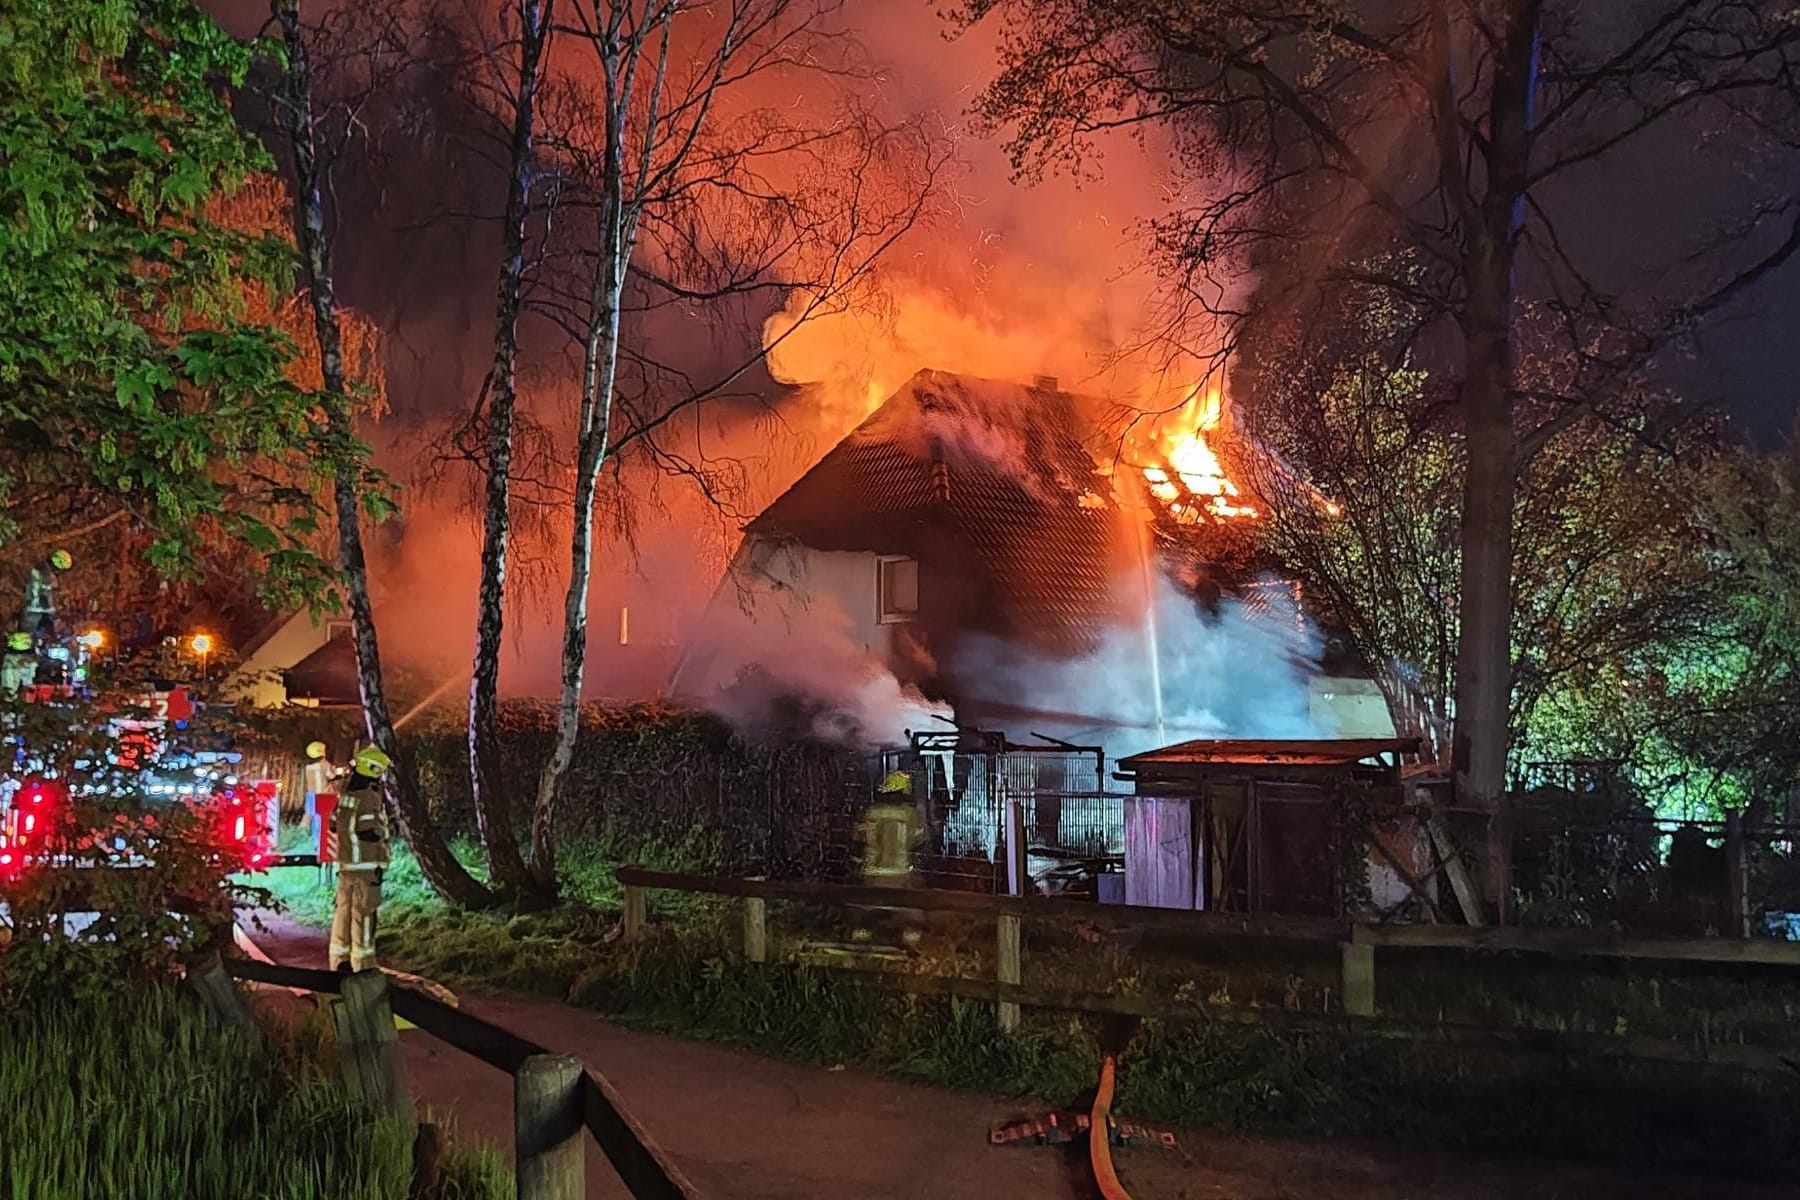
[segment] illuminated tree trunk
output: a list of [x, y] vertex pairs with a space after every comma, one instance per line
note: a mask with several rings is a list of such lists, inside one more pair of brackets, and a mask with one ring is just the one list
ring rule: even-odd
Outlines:
[[1488, 861], [1489, 901], [1504, 901], [1508, 857], [1504, 799], [1510, 728], [1513, 527], [1519, 452], [1513, 409], [1513, 338], [1514, 263], [1529, 163], [1540, 15], [1538, 0], [1513, 0], [1501, 36], [1490, 97], [1486, 188], [1473, 214], [1466, 250], [1465, 375], [1462, 398], [1467, 467], [1461, 522], [1461, 574], [1452, 763], [1459, 802], [1491, 811]]
[[554, 826], [556, 808], [578, 737], [587, 644], [588, 595], [593, 561], [593, 511], [601, 472], [606, 463], [616, 382], [623, 288], [635, 240], [634, 222], [625, 210], [621, 173], [609, 170], [601, 222], [602, 249], [592, 301], [593, 316], [584, 348], [582, 402], [571, 549], [571, 573], [565, 599], [561, 684], [555, 741], [540, 779], [532, 815], [530, 867], [535, 888], [542, 898], [556, 893]]
[[488, 379], [488, 425], [484, 519], [475, 649], [471, 682], [467, 741], [474, 812], [495, 886], [516, 894], [528, 884], [527, 870], [517, 843], [511, 812], [511, 792], [502, 779], [495, 726], [510, 522], [509, 503], [519, 319], [533, 173], [532, 161], [535, 108], [540, 69], [551, 26], [552, 0], [519, 0], [520, 52], [496, 317], [494, 358]]
[[276, 103], [293, 151], [301, 265], [309, 294], [324, 383], [322, 398], [334, 448], [333, 479], [338, 551], [356, 650], [359, 688], [368, 738], [394, 760], [388, 791], [396, 823], [432, 887], [447, 900], [472, 908], [491, 904], [494, 898], [452, 855], [430, 819], [411, 760], [401, 753], [387, 707], [359, 521], [360, 456], [356, 446], [344, 367], [310, 104], [311, 91], [305, 43], [300, 29], [298, 0], [274, 0], [272, 11], [282, 30], [288, 53], [285, 96]]

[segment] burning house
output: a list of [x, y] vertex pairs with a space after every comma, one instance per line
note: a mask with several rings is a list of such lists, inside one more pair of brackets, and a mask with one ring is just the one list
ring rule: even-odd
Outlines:
[[[1231, 625], [1278, 649], [1280, 622], [1299, 623], [1298, 586], [1266, 577], [1272, 565], [1242, 551], [1231, 526], [1256, 520], [1258, 502], [1235, 485], [1205, 435], [1221, 421], [1218, 397], [1199, 395], [1139, 432], [1141, 451], [1121, 456], [1117, 416], [1102, 402], [1061, 391], [1047, 378], [1028, 386], [927, 370], [917, 373], [751, 522], [701, 625], [709, 635], [688, 647], [671, 680], [674, 695], [729, 709], [733, 690], [810, 696], [837, 706], [864, 741], [891, 744], [940, 715], [1023, 739], [1035, 733], [1124, 753], [1164, 743], [1170, 733], [1198, 736], [1271, 732], [1231, 727], [1247, 719], [1226, 692], [1255, 696], [1228, 655], [1219, 660], [1218, 678], [1198, 679], [1180, 629], [1158, 629], [1158, 608], [1206, 614], [1198, 605], [1232, 603]], [[1377, 690], [1366, 679], [1317, 673], [1299, 679], [1289, 735], [1386, 736], [1393, 732]], [[1165, 695], [1220, 692], [1207, 724], [1193, 728], [1163, 704]]]

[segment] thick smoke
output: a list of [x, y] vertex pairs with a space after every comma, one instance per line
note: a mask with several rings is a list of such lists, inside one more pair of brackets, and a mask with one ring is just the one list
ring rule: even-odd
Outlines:
[[[1033, 731], [1106, 746], [1109, 756], [1123, 756], [1184, 740], [1208, 738], [1315, 738], [1323, 735], [1312, 713], [1308, 677], [1319, 656], [1319, 637], [1287, 603], [1276, 603], [1255, 611], [1243, 601], [1225, 599], [1211, 613], [1158, 572], [1153, 587], [1154, 604], [1143, 624], [1115, 626], [1090, 655], [1061, 659], [1036, 656], [1011, 643], [985, 637], [970, 639], [956, 655], [956, 675], [976, 688], [975, 700], [1056, 715], [1055, 728], [1045, 728], [1047, 719], [1027, 720]], [[1119, 580], [1120, 595], [1142, 606], [1144, 587], [1140, 577]], [[1154, 680], [1161, 677], [1160, 714]]]
[[776, 612], [777, 605], [765, 602], [758, 620], [737, 609], [718, 611], [689, 654], [710, 655], [709, 676], [732, 682], [715, 691], [692, 697], [738, 729], [754, 735], [806, 734], [845, 747], [903, 744], [907, 732], [948, 728], [936, 717], [950, 712], [899, 681], [854, 634], [854, 625], [841, 606], [828, 596], [814, 597], [803, 613]]

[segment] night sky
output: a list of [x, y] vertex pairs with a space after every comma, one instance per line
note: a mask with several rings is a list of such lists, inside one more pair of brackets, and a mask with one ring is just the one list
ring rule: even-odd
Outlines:
[[[446, 141], [434, 151], [419, 147], [404, 176], [407, 186], [390, 188], [386, 179], [349, 182], [339, 272], [345, 300], [380, 320], [388, 335], [397, 411], [437, 409], [440, 395], [466, 396], [482, 355], [460, 363], [468, 334], [485, 343], [494, 269], [489, 237], [466, 221], [448, 221], [438, 230], [421, 229], [417, 205], [457, 193], [468, 207], [498, 207], [498, 179], [464, 149]], [[1568, 184], [1573, 188], [1562, 235], [1610, 277], [1609, 284], [1628, 296], [1638, 287], [1654, 288], [1657, 273], [1679, 258], [1683, 237], [1708, 229], [1719, 200], [1750, 185], [1727, 149], [1688, 130], [1672, 128], [1631, 155]], [[1780, 440], [1800, 414], [1800, 266], [1797, 259], [1700, 327], [1692, 341], [1660, 363], [1660, 379], [1690, 400], [1704, 401], [1725, 414], [1739, 435], [1767, 447]], [[976, 169], [960, 185], [980, 209], [1041, 208], [995, 169]], [[239, 36], [253, 33], [266, 17], [267, 6], [255, 0], [202, 0], [202, 4]], [[920, 3], [917, 18], [922, 35], [937, 36], [933, 6]], [[954, 119], [971, 94], [961, 90], [936, 101]], [[1790, 194], [1800, 191], [1800, 152], [1788, 173]], [[1770, 246], [1786, 228], [1779, 218], [1766, 226]], [[884, 37], [890, 39], [895, 13], [883, 11]], [[995, 159], [987, 148], [977, 148], [977, 161]], [[894, 66], [897, 75], [909, 67], [903, 56]]]

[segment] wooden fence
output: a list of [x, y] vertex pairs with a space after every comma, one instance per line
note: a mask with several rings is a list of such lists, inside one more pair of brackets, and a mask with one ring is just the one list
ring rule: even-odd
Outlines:
[[[373, 1110], [411, 1122], [414, 1118], [394, 1020], [396, 1016], [513, 1078], [517, 1200], [585, 1200], [584, 1135], [591, 1135], [635, 1200], [692, 1200], [699, 1193], [627, 1113], [613, 1088], [573, 1057], [552, 1054], [541, 1046], [396, 982], [378, 969], [344, 974], [210, 955], [189, 967], [189, 982], [219, 1019], [247, 1028], [254, 1026], [230, 977], [336, 997], [330, 1003], [340, 1061], [348, 1088]], [[427, 1125], [418, 1127], [413, 1196], [433, 1196], [436, 1131]]]
[[[647, 893], [653, 889], [743, 898], [743, 957], [752, 964], [768, 960], [767, 901], [774, 900], [843, 907], [894, 908], [991, 916], [995, 922], [994, 979], [956, 978], [836, 963], [824, 969], [854, 973], [904, 992], [991, 1000], [1002, 1029], [1016, 1028], [1021, 1007], [1256, 1026], [1557, 1053], [1735, 1066], [1753, 1070], [1800, 1070], [1778, 1051], [1762, 1047], [1400, 1019], [1377, 1015], [1377, 948], [1417, 947], [1687, 963], [1753, 964], [1800, 970], [1800, 943], [1726, 938], [1640, 938], [1593, 930], [1541, 930], [1433, 925], [1375, 925], [1337, 919], [1284, 917], [1104, 905], [1072, 900], [929, 890], [908, 890], [696, 876], [626, 866], [615, 872], [623, 891], [624, 937], [641, 937], [648, 920]], [[1337, 945], [1341, 962], [1340, 1013], [1305, 1013], [1286, 1009], [1181, 1003], [1154, 996], [1042, 989], [1022, 985], [1021, 921], [1027, 920], [1068, 925], [1109, 923], [1178, 934], [1191, 941], [1264, 941]]]

